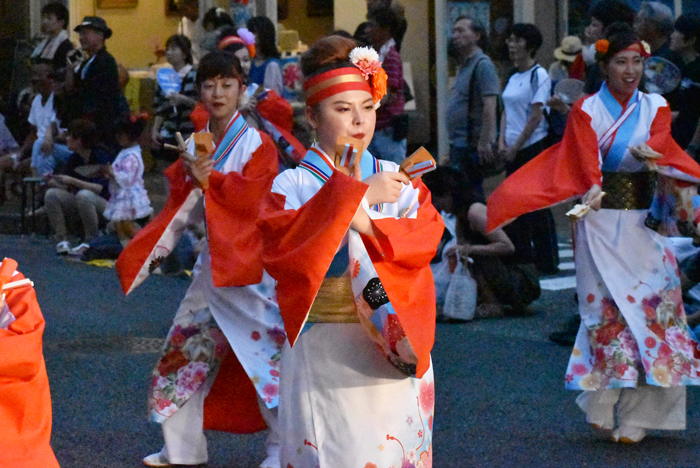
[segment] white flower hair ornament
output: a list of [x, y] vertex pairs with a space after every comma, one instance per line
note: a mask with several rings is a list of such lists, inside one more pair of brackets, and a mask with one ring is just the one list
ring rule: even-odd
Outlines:
[[382, 66], [377, 52], [371, 47], [356, 47], [349, 53], [349, 60], [361, 71], [363, 78], [367, 81], [370, 86], [372, 96], [375, 103], [375, 109], [378, 109], [381, 103], [381, 99], [387, 94], [387, 81], [388, 77]]

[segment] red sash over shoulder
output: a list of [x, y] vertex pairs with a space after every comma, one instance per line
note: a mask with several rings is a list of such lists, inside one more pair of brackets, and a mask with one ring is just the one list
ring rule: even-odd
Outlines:
[[[262, 142], [240, 173], [234, 171], [224, 174], [212, 170], [209, 189], [205, 191], [207, 229], [212, 261], [213, 284], [218, 287], [247, 285], [259, 283], [262, 279], [262, 265], [260, 258], [262, 243], [260, 233], [255, 224], [263, 199], [270, 189], [272, 182], [278, 171], [276, 148], [268, 136], [261, 133]], [[177, 161], [166, 170], [165, 174], [170, 184], [170, 195], [163, 210], [143, 229], [132, 239], [119, 257], [116, 264], [123, 290], [127, 294], [142, 282], [157, 264], [161, 256], [167, 256], [176, 244], [188, 222], [189, 215], [198, 198], [194, 185], [188, 178], [181, 162]]]
[[[602, 175], [600, 167], [597, 135], [592, 128], [590, 116], [582, 109], [582, 105], [589, 97], [577, 101], [571, 109], [564, 136], [561, 142], [547, 149], [507, 178], [487, 199], [487, 230], [490, 232], [521, 215], [554, 205], [585, 194], [593, 184], [601, 185]], [[665, 156], [656, 161], [657, 165], [671, 167], [696, 178], [700, 178], [700, 167], [677, 144], [673, 139], [670, 132], [671, 114], [668, 106], [659, 107], [651, 124], [649, 141], [645, 142], [654, 150]]]
[[[307, 318], [308, 312], [340, 244], [369, 186], [335, 171], [331, 177], [313, 197], [297, 210], [284, 210], [285, 196], [271, 192], [262, 213], [260, 222], [264, 241], [263, 261], [266, 269], [277, 281], [278, 300], [290, 344], [294, 344]], [[432, 274], [429, 265], [445, 228], [439, 215], [432, 206], [428, 190], [418, 181], [421, 194], [417, 218], [372, 220], [376, 237], [362, 236], [363, 240], [381, 281], [419, 360], [416, 375], [420, 378], [429, 367], [435, 328], [435, 301]]]
[[[42, 338], [45, 324], [33, 287], [22, 287], [6, 292], [6, 302], [15, 319], [6, 329], [0, 329], [0, 458], [2, 466], [17, 468], [59, 468], [58, 463], [50, 446], [52, 419], [51, 399], [42, 346]], [[15, 274], [10, 281], [17, 281], [24, 278], [21, 274]], [[0, 278], [0, 283], [6, 282], [10, 278]], [[6, 259], [3, 263], [10, 262], [17, 266], [13, 260]]]
[[318, 192], [298, 210], [284, 210], [285, 196], [271, 192], [263, 206], [259, 223], [263, 236], [263, 262], [266, 270], [277, 282], [277, 299], [289, 341], [293, 346], [300, 333], [317, 293], [340, 244], [369, 186], [336, 171]]
[[[260, 283], [263, 270], [260, 254], [262, 247], [261, 234], [255, 223], [263, 200], [269, 192], [273, 179], [278, 174], [277, 150], [268, 136], [261, 133], [262, 143], [255, 151], [240, 173], [234, 171], [224, 174], [212, 170], [209, 189], [204, 192], [208, 239], [210, 248], [213, 283], [216, 287], [244, 286]], [[162, 212], [132, 239], [117, 260], [117, 269], [123, 290], [127, 294], [142, 282], [152, 270], [152, 259], [158, 260], [160, 245], [165, 255], [171, 251], [185, 228], [191, 211], [200, 195], [186, 174], [181, 162], [177, 161], [165, 171], [170, 184], [170, 195]], [[266, 427], [258, 408], [256, 390], [234, 353], [228, 353], [204, 405], [204, 428], [239, 433], [256, 432]]]
[[375, 237], [361, 235], [374, 266], [400, 321], [403, 328], [418, 358], [416, 376], [420, 379], [430, 366], [430, 353], [434, 343], [436, 318], [434, 281], [430, 264], [444, 231], [444, 224], [440, 215], [431, 203], [431, 194], [420, 179], [414, 179], [413, 184], [419, 191], [419, 207], [416, 219], [406, 218], [396, 219], [392, 218], [373, 220]]

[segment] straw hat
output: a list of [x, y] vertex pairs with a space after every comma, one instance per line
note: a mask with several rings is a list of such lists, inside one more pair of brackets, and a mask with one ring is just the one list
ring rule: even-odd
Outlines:
[[581, 52], [582, 48], [582, 44], [580, 38], [576, 36], [566, 36], [561, 43], [561, 47], [554, 50], [554, 57], [559, 60], [571, 62], [575, 60], [577, 55]]

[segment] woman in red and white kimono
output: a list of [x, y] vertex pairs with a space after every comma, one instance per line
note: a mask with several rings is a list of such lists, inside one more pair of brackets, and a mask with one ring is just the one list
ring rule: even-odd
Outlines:
[[[217, 51], [203, 57], [198, 67], [197, 84], [200, 98], [210, 116], [205, 130], [213, 134], [215, 149], [212, 157], [191, 162], [183, 156], [166, 171], [170, 184], [170, 195], [164, 210], [133, 238], [119, 258], [117, 266], [124, 291], [128, 293], [148, 276], [172, 250], [188, 223], [206, 220], [207, 242], [196, 263], [192, 282], [175, 316], [160, 359], [153, 372], [149, 402], [152, 420], [161, 423], [165, 442], [162, 450], [143, 459], [146, 466], [196, 465], [208, 462], [207, 446], [203, 428], [242, 433], [255, 432], [268, 426], [271, 430], [267, 444], [268, 456], [260, 466], [264, 468], [279, 468], [275, 410], [278, 398], [280, 355], [285, 339], [283, 325], [274, 296], [274, 280], [263, 271], [261, 258], [262, 240], [256, 222], [262, 202], [269, 192], [274, 177], [278, 174], [277, 151], [268, 136], [248, 126], [236, 108], [240, 94], [245, 92], [240, 65], [227, 54]], [[191, 154], [196, 154], [193, 137], [187, 150]]]
[[434, 287], [429, 262], [434, 255], [445, 225], [430, 202], [430, 194], [419, 179], [410, 180], [393, 162], [380, 161], [365, 151], [351, 175], [334, 165], [338, 137], [360, 138], [366, 147], [374, 134], [375, 106], [384, 94], [383, 72], [373, 49], [354, 49], [354, 41], [332, 35], [317, 42], [302, 57], [308, 119], [318, 138], [298, 168], [285, 171], [275, 179], [270, 199], [259, 220], [264, 236], [263, 260], [267, 271], [277, 280], [277, 296], [288, 337], [283, 356], [280, 402], [281, 465], [288, 468], [349, 467], [432, 466], [432, 432], [434, 401], [434, 382], [430, 353], [434, 341], [435, 313]]
[[[566, 374], [566, 388], [585, 391], [576, 399], [589, 424], [621, 442], [638, 442], [644, 438], [648, 429], [680, 430], [685, 428], [685, 385], [700, 385], [697, 341], [687, 326], [676, 260], [662, 236], [647, 226], [655, 226], [660, 189], [700, 183], [700, 166], [682, 151], [670, 135], [671, 111], [662, 96], [637, 91], [649, 49], [627, 26], [618, 24], [609, 28], [608, 37], [596, 43], [597, 58], [606, 79], [600, 91], [575, 103], [571, 111], [563, 141], [542, 153], [504, 181], [488, 199], [488, 229], [492, 230], [520, 215], [583, 195], [583, 203], [594, 209], [574, 224], [577, 293], [582, 321]], [[692, 219], [686, 208], [675, 202], [678, 219]]]

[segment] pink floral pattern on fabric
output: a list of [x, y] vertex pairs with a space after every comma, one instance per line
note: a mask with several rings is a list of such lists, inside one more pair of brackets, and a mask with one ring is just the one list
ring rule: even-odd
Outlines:
[[[590, 350], [574, 348], [565, 379], [568, 389], [599, 390], [607, 388], [635, 387], [639, 372], [645, 372], [647, 383], [664, 387], [682, 385], [685, 379], [696, 379], [700, 374], [700, 351], [686, 324], [680, 286], [670, 290], [653, 292], [645, 296], [639, 301], [632, 296], [628, 296], [628, 302], [639, 308], [645, 319], [647, 335], [640, 340], [635, 337], [613, 298], [605, 297], [600, 300], [602, 320], [586, 329]], [[667, 253], [668, 259], [675, 258]]]
[[105, 218], [116, 221], [138, 219], [150, 215], [153, 211], [143, 181], [143, 173], [144, 169], [140, 147], [136, 146], [121, 151], [117, 156], [112, 164], [112, 170], [114, 177], [109, 186], [110, 199], [104, 213]]
[[184, 326], [179, 324], [171, 327], [166, 340], [161, 358], [155, 367], [152, 375], [149, 405], [152, 421], [161, 422], [176, 412], [204, 383], [210, 374], [217, 370], [226, 354], [230, 351], [229, 344], [213, 318], [205, 323], [194, 323]]
[[[432, 468], [432, 423], [434, 415], [435, 390], [433, 380], [421, 380], [419, 384], [419, 393], [417, 399], [417, 417], [418, 427], [415, 428], [416, 446], [414, 447], [405, 446], [403, 441], [389, 434], [385, 435], [387, 443], [394, 443], [399, 444], [402, 454], [401, 459], [393, 463], [389, 468]], [[408, 415], [405, 422], [408, 427], [413, 427], [414, 423], [413, 415]], [[364, 468], [373, 467], [377, 467], [377, 465], [368, 461]]]
[[261, 366], [255, 370], [255, 375], [251, 375], [251, 380], [255, 386], [261, 399], [269, 405], [275, 404], [279, 396], [279, 384], [281, 357], [282, 349], [286, 340], [286, 334], [282, 328], [276, 326], [262, 332], [255, 330], [251, 333], [250, 339], [257, 344], [252, 346], [258, 346], [260, 354], [265, 354], [272, 357], [266, 362], [266, 366]]

